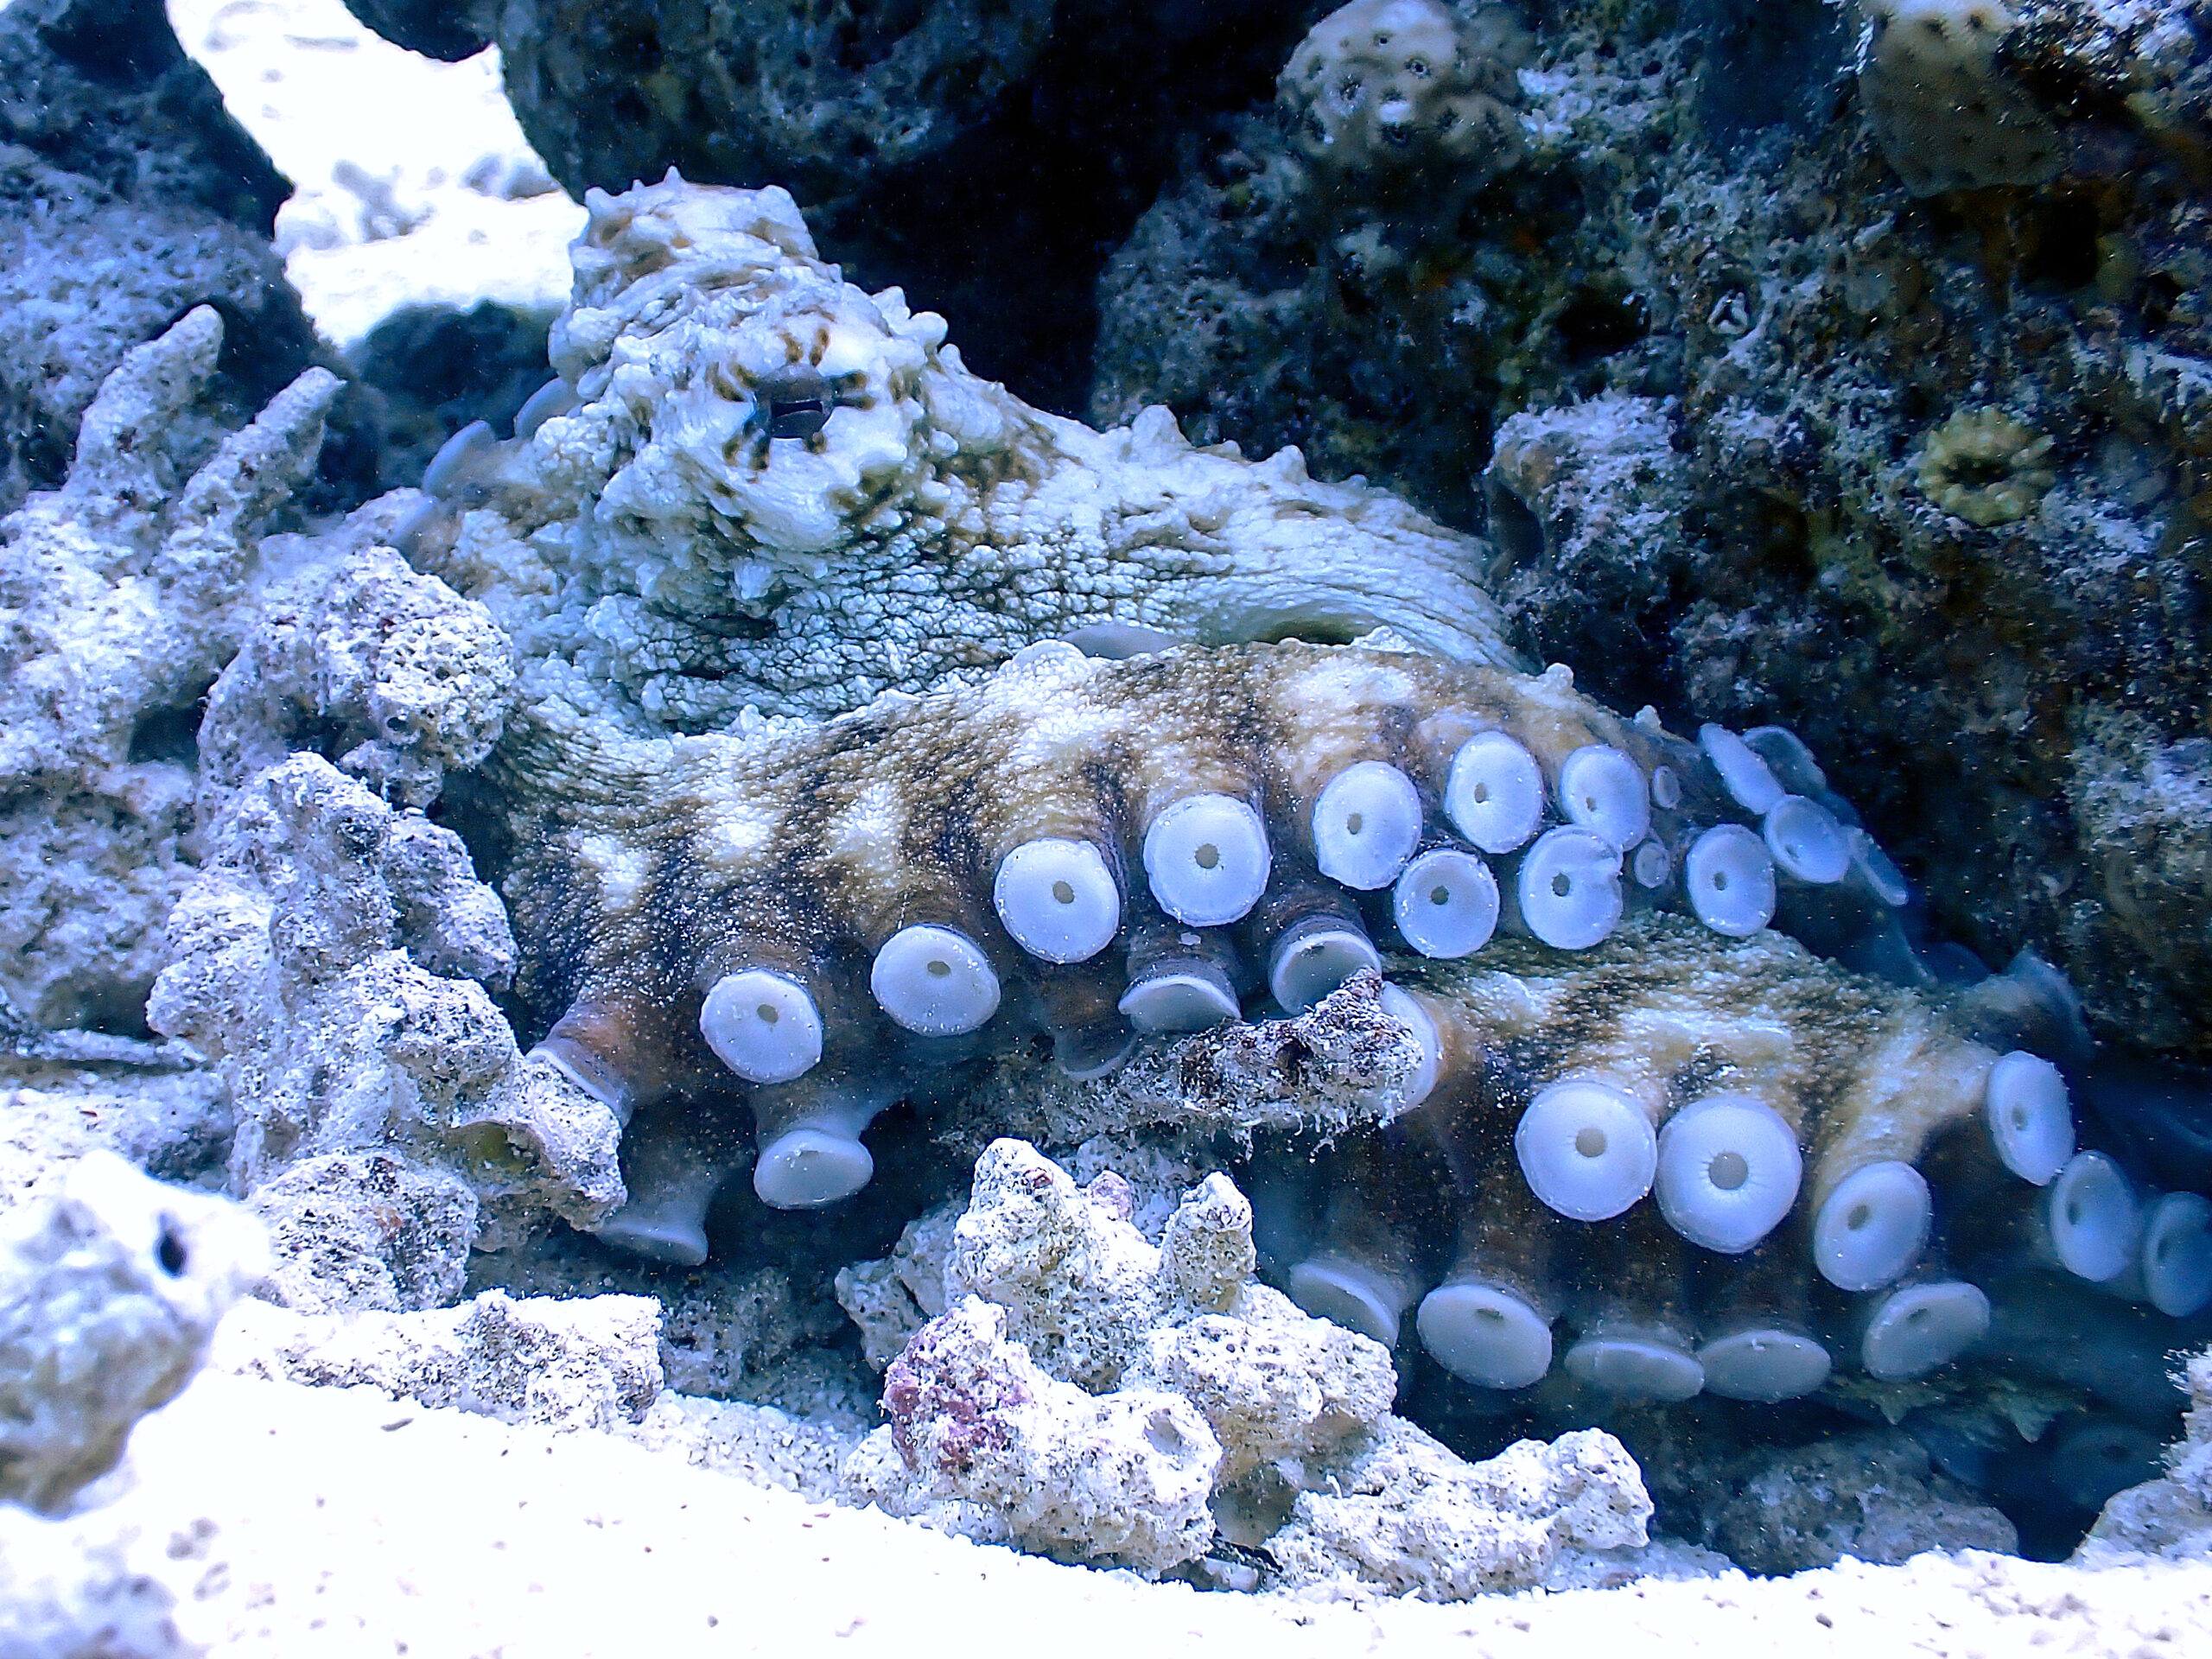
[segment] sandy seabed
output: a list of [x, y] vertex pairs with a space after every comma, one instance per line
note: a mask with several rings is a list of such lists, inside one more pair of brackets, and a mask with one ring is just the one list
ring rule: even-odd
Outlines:
[[172, 1588], [180, 1631], [227, 1654], [613, 1658], [657, 1653], [902, 1653], [1044, 1648], [1058, 1656], [1215, 1647], [1281, 1658], [1443, 1647], [1498, 1656], [1849, 1654], [2183, 1656], [2212, 1652], [2212, 1567], [2149, 1561], [2088, 1569], [1969, 1552], [1880, 1568], [1852, 1563], [1782, 1580], [1718, 1579], [1491, 1598], [1451, 1607], [1382, 1599], [1316, 1601], [1213, 1593], [1052, 1563], [711, 1473], [595, 1432], [557, 1433], [400, 1402], [368, 1389], [315, 1389], [208, 1372], [134, 1435], [127, 1491], [79, 1523], [88, 1538], [124, 1536], [129, 1564]]

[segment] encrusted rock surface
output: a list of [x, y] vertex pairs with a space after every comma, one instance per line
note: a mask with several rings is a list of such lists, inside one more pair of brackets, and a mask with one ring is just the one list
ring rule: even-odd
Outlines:
[[[212, 829], [209, 860], [168, 922], [172, 961], [156, 987], [149, 1015], [158, 1027], [189, 1039], [217, 1065], [243, 1109], [230, 1166], [234, 1186], [269, 1207], [281, 1236], [299, 1227], [296, 1300], [387, 1308], [431, 1306], [459, 1291], [474, 1239], [493, 1244], [543, 1206], [588, 1221], [620, 1199], [613, 1116], [557, 1071], [521, 1058], [506, 1020], [471, 972], [503, 979], [513, 950], [502, 907], [479, 883], [452, 833], [395, 810], [318, 756], [297, 753], [241, 787]], [[353, 1220], [314, 1213], [318, 1202], [363, 1212]], [[283, 1213], [305, 1205], [296, 1224]]]
[[[1598, 1570], [1588, 1558], [1611, 1554], [1613, 1569], [1624, 1577], [1636, 1573], [1652, 1509], [1634, 1461], [1613, 1437], [1598, 1429], [1575, 1431], [1552, 1443], [1522, 1440], [1495, 1458], [1470, 1465], [1411, 1424], [1390, 1417], [1310, 1490], [1299, 1493], [1288, 1522], [1263, 1545], [1289, 1584], [1332, 1582], [1340, 1577], [1431, 1600], [1455, 1600], [1489, 1592], [1573, 1582]], [[1708, 1555], [1705, 1571], [1726, 1565]]]
[[1735, 1498], [1721, 1504], [1711, 1518], [1712, 1541], [1748, 1572], [1781, 1574], [1832, 1565], [1843, 1558], [1894, 1564], [1930, 1548], [2015, 1551], [2018, 1540], [2009, 1520], [1929, 1469], [1927, 1454], [1902, 1435], [1870, 1434], [1834, 1440], [1767, 1460], [1744, 1481]]
[[[1996, 964], [2030, 943], [2075, 976], [2101, 1036], [2207, 1060], [2212, 886], [2185, 883], [2206, 694], [2204, 497], [2211, 355], [2201, 186], [2190, 170], [2212, 125], [2212, 56], [2201, 19], [2171, 5], [2029, 0], [2018, 3], [1572, 4], [1546, 9], [1520, 78], [1527, 154], [1456, 214], [1347, 181], [1312, 216], [1298, 147], [1263, 113], [1191, 162], [1116, 254], [1103, 287], [1094, 418], [1165, 401], [1196, 442], [1300, 442], [1317, 474], [1381, 480], [1498, 550], [1490, 576], [1524, 650], [1568, 664], [1617, 705], [1792, 725], [1923, 887], [1934, 925]], [[1947, 59], [1940, 74], [1904, 63], [1923, 37]]]
[[225, 1310], [265, 1271], [266, 1248], [258, 1227], [228, 1201], [155, 1183], [108, 1152], [93, 1150], [78, 1160], [51, 1195], [10, 1209], [0, 1229], [0, 1497], [50, 1513], [64, 1508], [79, 1490], [114, 1467], [138, 1418], [174, 1397], [197, 1369]]
[[[226, 109], [207, 74], [182, 52], [159, 0], [22, 0], [0, 15], [0, 82], [10, 92], [0, 115], [0, 513], [17, 506], [26, 492], [61, 483], [80, 414], [119, 359], [198, 304], [218, 306], [231, 327], [231, 341], [206, 399], [174, 412], [163, 434], [188, 471], [204, 461], [226, 430], [244, 422], [323, 353], [265, 238], [289, 185]], [[311, 493], [323, 506], [357, 500], [376, 480], [375, 414], [366, 401], [348, 395], [334, 414], [334, 441]]]
[[226, 1329], [213, 1363], [237, 1374], [323, 1386], [370, 1386], [427, 1407], [454, 1406], [508, 1421], [564, 1429], [614, 1429], [640, 1421], [663, 1390], [658, 1353], [660, 1306], [648, 1297], [512, 1298], [493, 1290], [455, 1306], [425, 1313], [301, 1317], [257, 1306]]
[[[1396, 1376], [1380, 1344], [1304, 1313], [1281, 1294], [1252, 1281], [1251, 1209], [1225, 1175], [1211, 1175], [1183, 1198], [1155, 1248], [1126, 1219], [1128, 1188], [1101, 1176], [1086, 1190], [1025, 1142], [999, 1141], [978, 1160], [974, 1197], [945, 1243], [941, 1219], [910, 1230], [899, 1255], [840, 1283], [878, 1347], [887, 1341], [879, 1300], [853, 1294], [855, 1281], [882, 1289], [892, 1281], [951, 1306], [914, 1332], [885, 1373], [884, 1408], [891, 1419], [847, 1464], [844, 1480], [855, 1495], [969, 1536], [1009, 1539], [1050, 1553], [1164, 1570], [1205, 1559], [1218, 1537], [1259, 1551], [1281, 1586], [1357, 1584], [1435, 1599], [1637, 1572], [1652, 1507], [1633, 1461], [1612, 1437], [1595, 1429], [1516, 1446], [1471, 1466], [1390, 1411]], [[1677, 1551], [1676, 1569], [1711, 1570], [1719, 1560]]]
[[194, 826], [194, 706], [239, 645], [268, 570], [258, 531], [312, 469], [337, 381], [313, 368], [190, 474], [179, 474], [167, 438], [212, 375], [225, 330], [215, 311], [203, 305], [127, 355], [86, 412], [67, 485], [34, 499], [0, 525], [0, 595], [8, 624], [0, 647], [0, 846], [15, 900], [2, 924], [10, 996], [38, 1024], [143, 1031], [139, 1007], [160, 963], [162, 925], [190, 871], [185, 841]]

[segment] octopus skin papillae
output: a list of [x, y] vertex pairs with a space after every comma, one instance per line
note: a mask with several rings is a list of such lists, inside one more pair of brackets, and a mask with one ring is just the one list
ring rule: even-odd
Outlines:
[[[884, 699], [834, 720], [658, 740], [626, 737], [549, 698], [512, 734], [499, 760], [515, 854], [505, 883], [527, 952], [521, 991], [552, 1023], [538, 1050], [623, 1117], [628, 1203], [597, 1230], [608, 1242], [671, 1262], [704, 1260], [708, 1202], [743, 1168], [767, 1205], [798, 1210], [848, 1200], [874, 1173], [862, 1133], [883, 1108], [976, 1060], [1046, 1038], [1069, 1076], [1106, 1078], [1138, 1047], [1227, 1022], [1291, 1016], [1370, 978], [1416, 1058], [1393, 1098], [1289, 1182], [1262, 1183], [1281, 1281], [1303, 1306], [1390, 1344], [1408, 1337], [1469, 1385], [1513, 1390], [1555, 1375], [1630, 1398], [1785, 1400], [1853, 1371], [1889, 1382], [1924, 1376], [1967, 1351], [1990, 1324], [1989, 1284], [2028, 1265], [2119, 1288], [2168, 1315], [2193, 1315], [2212, 1294], [2212, 1206], [2194, 1194], [2145, 1192], [2104, 1152], [2081, 1149], [2060, 1067], [2070, 1010], [2033, 963], [1963, 994], [1903, 983], [1904, 882], [1786, 729], [1670, 734], [1650, 713], [1624, 720], [1580, 694], [1564, 668], [1536, 677], [1396, 650], [1288, 643], [1169, 650], [1116, 662], [1046, 643], [962, 687]], [[688, 1103], [737, 1090], [758, 1132], [734, 1135]]]

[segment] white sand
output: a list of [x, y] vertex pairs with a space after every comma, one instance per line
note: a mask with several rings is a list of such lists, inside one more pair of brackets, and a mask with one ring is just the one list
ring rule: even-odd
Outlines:
[[2151, 1564], [2089, 1571], [1984, 1555], [1925, 1556], [1898, 1568], [1849, 1566], [1783, 1580], [1717, 1580], [1491, 1600], [1452, 1608], [1392, 1602], [1312, 1604], [1205, 1593], [1028, 1559], [712, 1474], [600, 1433], [560, 1434], [399, 1403], [365, 1390], [316, 1390], [210, 1373], [140, 1428], [132, 1444], [133, 1488], [81, 1523], [92, 1531], [136, 1529], [131, 1564], [173, 1586], [186, 1634], [243, 1655], [601, 1656], [1046, 1649], [1056, 1657], [1112, 1651], [1264, 1653], [1271, 1658], [1439, 1648], [1499, 1656], [1733, 1654], [2055, 1654], [2153, 1656], [2212, 1653], [2212, 1568]]
[[[298, 188], [277, 217], [277, 245], [310, 317], [333, 343], [348, 349], [400, 304], [445, 302], [466, 306], [485, 298], [551, 310], [566, 301], [570, 283], [566, 246], [582, 227], [584, 210], [557, 189], [525, 200], [508, 200], [462, 182], [475, 176], [492, 183], [541, 168], [502, 92], [496, 48], [458, 65], [440, 64], [387, 43], [354, 20], [339, 0], [170, 0], [169, 16], [186, 48], [213, 77], [229, 109]], [[350, 165], [359, 188], [338, 181]], [[370, 197], [386, 201], [397, 215], [380, 211]]]

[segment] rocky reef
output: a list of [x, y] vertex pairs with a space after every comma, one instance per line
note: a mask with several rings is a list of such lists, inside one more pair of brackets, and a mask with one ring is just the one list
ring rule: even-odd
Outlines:
[[[1101, 18], [931, 7], [844, 103], [804, 78], [828, 125], [677, 146], [690, 115], [579, 124], [555, 169], [585, 183], [632, 143], [655, 163], [592, 190], [544, 384], [511, 421], [453, 432], [412, 487], [352, 508], [316, 469], [338, 381], [309, 367], [248, 420], [220, 367], [234, 309], [188, 307], [95, 377], [65, 477], [31, 460], [1, 550], [7, 857], [25, 884], [1, 982], [25, 1166], [105, 1141], [245, 1202], [274, 1249], [226, 1369], [626, 1436], [994, 1543], [1223, 1587], [1463, 1596], [1743, 1567], [1774, 1573], [1948, 1546], [2063, 1552], [2182, 1424], [2171, 1357], [2212, 1333], [2212, 1099], [2201, 1085], [2204, 899], [2189, 435], [2113, 391], [2183, 388], [2196, 34], [2156, 6], [1819, 5], [1508, 8], [1360, 0], [1310, 24], [1208, 23], [1281, 71], [1272, 103], [1208, 104], [1130, 168], [1165, 182], [1102, 276], [1092, 427], [970, 370], [945, 319], [823, 258], [809, 214], [880, 269], [912, 228], [852, 229], [899, 177], [957, 179], [1012, 86], [1052, 86]], [[497, 25], [526, 118], [674, 85], [599, 41], [732, 63], [746, 22], [505, 9]], [[1002, 78], [887, 137], [899, 88], [939, 85], [924, 45]], [[483, 16], [379, 3], [365, 18], [447, 56], [493, 32]], [[701, 108], [769, 98], [759, 74], [698, 81]]]
[[[2034, 0], [2015, 5], [1863, 3], [1577, 5], [1548, 9], [1513, 83], [1519, 156], [1470, 198], [1402, 187], [1400, 170], [1430, 140], [1408, 125], [1402, 147], [1353, 181], [1317, 168], [1298, 126], [1308, 95], [1294, 76], [1166, 189], [1112, 259], [1102, 288], [1095, 418], [1166, 402], [1194, 440], [1299, 444], [1319, 474], [1363, 474], [1492, 545], [1488, 578], [1523, 650], [1571, 663], [1595, 695], [1706, 719], [1783, 720], [1812, 745], [1918, 885], [1935, 929], [1994, 963], [2030, 943], [2070, 974], [2107, 1042], [2200, 1066], [2209, 1058], [2202, 832], [2204, 560], [2201, 163], [2208, 118], [2204, 24], [2188, 8]], [[1404, 8], [1471, 55], [1497, 49], [1484, 11], [1434, 3]], [[2121, 1090], [2115, 1116], [2158, 1114]]]

